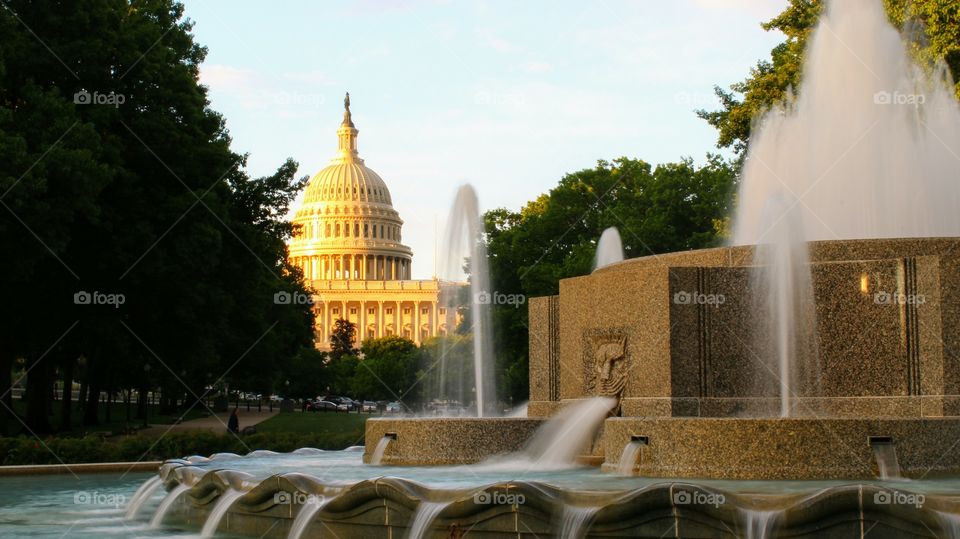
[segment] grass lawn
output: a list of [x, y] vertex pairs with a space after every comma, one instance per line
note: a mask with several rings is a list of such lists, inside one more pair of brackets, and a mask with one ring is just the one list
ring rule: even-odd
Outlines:
[[354, 432], [359, 439], [363, 434], [365, 421], [371, 417], [380, 417], [376, 415], [335, 412], [300, 412], [296, 411], [281, 413], [256, 425], [257, 431], [262, 433], [271, 432], [313, 433], [326, 432]]

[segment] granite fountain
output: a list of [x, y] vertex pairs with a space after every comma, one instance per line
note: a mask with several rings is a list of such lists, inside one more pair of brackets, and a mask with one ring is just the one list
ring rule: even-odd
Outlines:
[[[660, 537], [960, 537], [960, 211], [960, 188], [956, 152], [960, 151], [960, 110], [941, 71], [926, 72], [913, 63], [897, 31], [887, 24], [880, 0], [834, 0], [810, 39], [803, 84], [796, 97], [758, 120], [744, 166], [732, 244], [725, 247], [625, 259], [617, 232], [604, 232], [592, 273], [559, 281], [559, 294], [529, 300], [530, 394], [526, 417], [499, 416], [491, 380], [492, 356], [483, 338], [474, 346], [472, 417], [407, 417], [367, 420], [365, 446], [341, 451], [302, 450], [283, 455], [266, 452], [169, 460], [134, 496], [125, 516], [150, 520], [154, 526], [261, 537]], [[475, 331], [490, 331], [481, 296], [486, 291], [476, 195], [469, 188], [458, 193], [454, 261], [470, 258]]]

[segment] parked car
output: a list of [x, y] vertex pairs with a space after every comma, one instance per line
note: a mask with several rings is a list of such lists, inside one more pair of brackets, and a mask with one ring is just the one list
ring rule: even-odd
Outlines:
[[337, 411], [339, 406], [335, 403], [328, 401], [318, 400], [316, 401], [308, 401], [307, 406], [307, 411]]
[[363, 401], [361, 411], [373, 413], [378, 411], [378, 407], [376, 402], [370, 401]]
[[385, 409], [385, 413], [401, 413], [401, 407], [399, 402], [391, 402], [386, 405]]

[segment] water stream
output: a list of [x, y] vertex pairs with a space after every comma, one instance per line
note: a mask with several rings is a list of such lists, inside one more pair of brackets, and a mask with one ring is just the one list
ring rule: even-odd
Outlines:
[[371, 465], [381, 465], [383, 457], [387, 447], [395, 438], [388, 436], [383, 436], [378, 442], [370, 458], [369, 463]]
[[184, 492], [190, 488], [190, 485], [184, 484], [179, 484], [166, 495], [159, 506], [152, 519], [150, 524], [151, 528], [157, 528], [161, 527], [164, 517], [179, 496]]
[[159, 476], [155, 476], [142, 484], [133, 495], [126, 509], [124, 517], [128, 520], [134, 519], [144, 503], [151, 499], [154, 493], [162, 484], [162, 480]]
[[421, 501], [413, 518], [408, 537], [408, 539], [423, 539], [426, 533], [435, 519], [443, 509], [449, 505], [449, 502], [437, 502]]
[[232, 504], [246, 492], [240, 490], [236, 490], [231, 488], [221, 493], [202, 528], [201, 537], [208, 538], [214, 536], [221, 521], [226, 514]]

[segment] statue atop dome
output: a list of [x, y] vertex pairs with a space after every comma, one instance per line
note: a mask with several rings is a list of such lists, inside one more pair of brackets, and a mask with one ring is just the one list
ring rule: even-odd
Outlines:
[[346, 126], [354, 127], [352, 120], [350, 108], [350, 95], [347, 91], [344, 100], [344, 106], [345, 110], [344, 113], [344, 117], [342, 125], [348, 125]]

